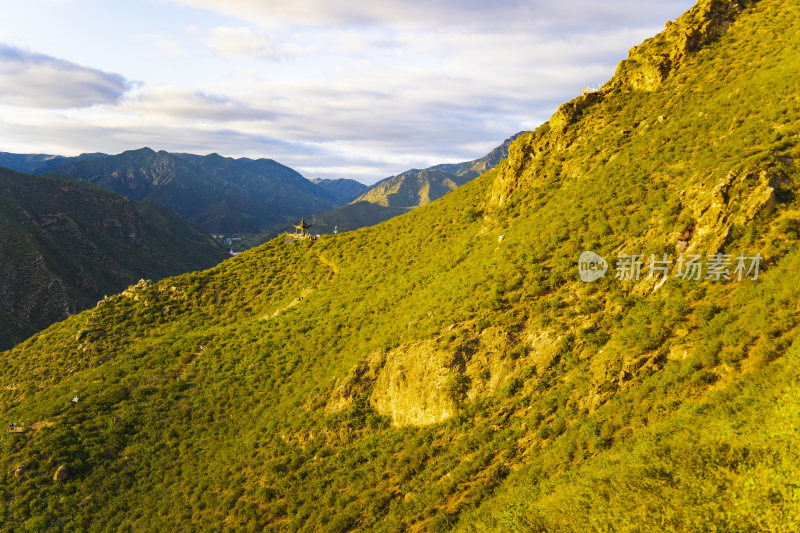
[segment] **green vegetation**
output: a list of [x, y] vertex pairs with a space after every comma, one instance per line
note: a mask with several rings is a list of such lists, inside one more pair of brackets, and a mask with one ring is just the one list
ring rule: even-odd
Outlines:
[[[664, 34], [643, 44], [606, 87], [567, 104], [547, 124], [512, 143], [507, 161], [438, 200], [374, 227], [289, 245], [279, 238], [204, 271], [137, 286], [26, 341], [0, 357], [0, 411], [4, 422], [22, 424], [25, 430], [6, 434], [0, 454], [0, 522], [6, 531], [126, 529], [465, 531], [677, 530], [795, 531], [798, 527], [798, 404], [800, 249], [797, 245], [800, 105], [793, 85], [799, 68], [800, 22], [796, 6], [775, 0], [761, 0], [734, 17], [739, 2], [703, 1]], [[757, 280], [615, 280], [613, 261], [620, 252], [677, 256], [684, 246], [687, 253], [762, 254], [762, 270]], [[589, 285], [577, 280], [577, 257], [588, 248], [613, 262], [608, 276]], [[670, 61], [657, 68], [641, 59]]]

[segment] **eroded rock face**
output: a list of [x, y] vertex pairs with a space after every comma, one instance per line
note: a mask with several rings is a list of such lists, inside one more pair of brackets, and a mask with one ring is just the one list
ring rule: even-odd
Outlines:
[[367, 359], [360, 362], [344, 376], [337, 379], [333, 393], [325, 405], [324, 412], [330, 414], [343, 411], [352, 407], [356, 398], [367, 392], [371, 391], [386, 361], [386, 354], [379, 352], [371, 354]]
[[684, 57], [710, 43], [726, 32], [731, 23], [751, 1], [739, 0], [702, 0], [674, 23], [668, 23], [665, 30], [657, 36], [630, 50], [628, 58], [620, 62], [612, 83], [613, 87], [623, 87], [635, 90], [652, 91], [661, 85], [676, 65], [682, 61]]
[[454, 414], [457, 408], [454, 399], [448, 392], [447, 387], [448, 377], [464, 365], [464, 360], [459, 353], [440, 349], [436, 345], [435, 341], [428, 340], [402, 346], [390, 353], [382, 370], [378, 376], [371, 397], [371, 402], [377, 411], [391, 417], [395, 425], [426, 425], [442, 422]]
[[[460, 402], [496, 394], [526, 367], [534, 367], [536, 373], [544, 372], [553, 362], [559, 337], [547, 331], [523, 330], [515, 333], [495, 325], [477, 331], [464, 324], [454, 325], [443, 331], [441, 337], [407, 343], [386, 353], [373, 353], [357, 364], [344, 376], [338, 379], [324, 406], [325, 415], [352, 408], [357, 398], [368, 395], [370, 405], [378, 412], [391, 418], [394, 426], [427, 425], [441, 422], [456, 414]], [[446, 335], [456, 331], [460, 338], [452, 343], [443, 339]]]
[[18, 464], [13, 470], [13, 475], [16, 477], [21, 477], [27, 470], [27, 465], [25, 464]]
[[757, 173], [739, 173], [732, 171], [709, 190], [700, 186], [692, 187], [681, 193], [683, 203], [692, 214], [694, 225], [684, 239], [687, 244], [683, 246], [687, 252], [716, 253], [720, 251], [729, 239], [731, 228], [735, 225], [744, 226], [751, 222], [759, 215], [772, 213], [776, 204], [776, 190], [785, 178], [781, 175], [764, 171]]

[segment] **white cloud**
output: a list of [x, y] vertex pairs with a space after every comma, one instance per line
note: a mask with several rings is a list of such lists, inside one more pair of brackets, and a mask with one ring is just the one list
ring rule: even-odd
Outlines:
[[243, 58], [275, 60], [310, 53], [314, 49], [293, 43], [283, 42], [264, 33], [247, 27], [216, 27], [211, 32], [206, 42], [207, 46], [217, 53], [225, 57], [239, 59]]
[[277, 114], [268, 110], [256, 108], [226, 96], [208, 93], [175, 86], [162, 86], [145, 89], [132, 93], [115, 108], [117, 112], [139, 116], [156, 117], [196, 122], [204, 121], [223, 124], [238, 121], [257, 121], [274, 119]]
[[[128, 69], [145, 82], [134, 89], [122, 77], [29, 52], [24, 60], [8, 59], [0, 47], [0, 117], [6, 139], [35, 152], [74, 153], [85, 151], [115, 152], [144, 145], [167, 150], [274, 158], [312, 177], [352, 177], [369, 182], [413, 168], [480, 157], [517, 130], [534, 128], [549, 117], [559, 104], [580, 94], [581, 88], [603, 84], [630, 47], [660, 30], [662, 23], [690, 6], [693, 0], [526, 1], [428, 0], [392, 1], [266, 0], [164, 0], [145, 4], [154, 12], [142, 12], [142, 20], [159, 20], [158, 24], [139, 23], [140, 39], [156, 45], [130, 50], [131, 33], [119, 32], [118, 42], [102, 40], [110, 58], [126, 57]], [[33, 114], [14, 106], [85, 107], [67, 111], [39, 109]], [[56, 76], [35, 72], [37, 56]], [[153, 61], [167, 55], [183, 55], [179, 61]], [[159, 16], [161, 8], [177, 17], [170, 21]], [[78, 56], [91, 61], [106, 60], [101, 55]]]
[[686, 0], [663, 0], [659, 1], [623, 0], [600, 2], [593, 0], [575, 0], [567, 2], [554, 2], [550, 0], [497, 0], [490, 2], [479, 0], [373, 0], [366, 2], [359, 0], [294, 0], [290, 2], [283, 0], [228, 0], [221, 2], [214, 0], [171, 0], [175, 3], [207, 9], [266, 27], [274, 28], [288, 23], [300, 25], [355, 25], [420, 26], [441, 28], [450, 26], [492, 28], [498, 31], [527, 27], [540, 23], [552, 27], [578, 27], [610, 25], [618, 27], [621, 19], [634, 26], [657, 17], [668, 16], [687, 6]]
[[0, 44], [0, 99], [6, 103], [24, 107], [43, 108], [57, 108], [84, 107], [118, 101], [130, 89], [132, 84], [120, 75], [78, 65], [65, 60], [30, 52], [16, 47]]
[[[503, 37], [490, 34], [462, 35], [452, 30], [432, 35], [421, 33], [393, 37], [389, 49], [403, 50], [407, 57], [393, 62], [385, 61], [378, 55], [348, 62], [346, 69], [328, 75], [318, 82], [303, 80], [279, 80], [259, 81], [251, 76], [237, 84], [238, 98], [260, 109], [268, 108], [281, 116], [274, 122], [286, 136], [298, 140], [320, 142], [327, 140], [345, 141], [407, 153], [464, 153], [458, 148], [487, 139], [500, 140], [528, 124], [542, 122], [564, 101], [579, 94], [582, 87], [602, 84], [613, 72], [619, 52], [641, 36], [624, 32], [581, 38], [552, 39], [537, 46], [537, 36], [520, 35]], [[514, 43], [514, 53], [508, 53], [508, 43]]]
[[134, 35], [134, 38], [138, 40], [152, 43], [173, 57], [184, 57], [189, 55], [189, 52], [176, 40], [159, 34], [146, 33]]

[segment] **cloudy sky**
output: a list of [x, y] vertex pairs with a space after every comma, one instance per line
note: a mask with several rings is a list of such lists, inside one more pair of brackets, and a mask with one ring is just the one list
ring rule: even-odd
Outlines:
[[352, 178], [368, 183], [413, 168], [479, 158], [516, 131], [533, 128], [550, 117], [560, 103], [606, 82], [629, 48], [657, 32], [695, 3], [691, 0], [404, 0], [0, 0], [0, 151], [71, 155], [96, 151], [114, 153], [144, 146], [171, 151], [274, 158], [309, 177]]

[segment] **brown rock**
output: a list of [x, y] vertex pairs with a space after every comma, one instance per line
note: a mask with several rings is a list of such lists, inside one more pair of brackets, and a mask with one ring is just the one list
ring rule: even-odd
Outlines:
[[67, 480], [69, 477], [69, 471], [65, 465], [60, 465], [53, 475], [53, 481], [60, 482]]

